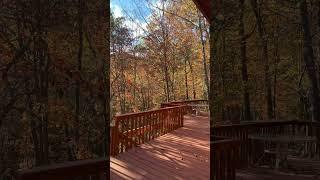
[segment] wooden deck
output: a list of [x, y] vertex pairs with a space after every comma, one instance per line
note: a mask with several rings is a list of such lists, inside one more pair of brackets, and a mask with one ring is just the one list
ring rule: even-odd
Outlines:
[[[254, 153], [248, 151], [247, 140], [249, 130], [256, 132], [260, 131], [274, 133], [281, 133], [283, 129], [291, 127], [300, 131], [287, 130], [287, 133], [299, 134], [304, 133], [306, 129], [313, 130], [312, 132], [308, 131], [308, 135], [319, 131], [320, 123], [297, 121], [269, 122], [246, 123], [238, 125], [220, 125], [214, 127], [213, 140], [211, 152], [214, 160], [210, 170], [209, 120], [207, 116], [200, 116], [182, 115], [191, 110], [186, 106], [178, 106], [176, 107], [163, 108], [159, 110], [123, 115], [117, 119], [120, 131], [114, 131], [120, 138], [113, 138], [114, 142], [112, 148], [117, 156], [111, 158], [110, 179], [178, 179], [195, 180], [210, 179], [210, 175], [217, 180], [282, 180], [286, 179], [295, 180], [312, 180], [316, 179], [320, 180], [320, 162], [318, 159], [292, 158], [288, 159], [288, 168], [280, 171], [275, 171], [269, 168], [252, 168], [248, 163], [248, 157], [255, 158]], [[81, 177], [85, 179], [97, 180], [106, 178], [105, 170], [107, 159], [103, 158], [97, 159], [83, 160], [37, 168], [29, 170], [22, 170], [18, 172], [18, 179], [23, 180], [42, 180], [69, 179]], [[141, 143], [138, 147], [131, 148], [134, 144]], [[121, 149], [121, 154], [119, 147], [125, 146], [126, 150]], [[168, 133], [161, 136], [159, 132]], [[182, 128], [182, 120], [184, 120], [184, 125]], [[133, 143], [128, 139], [134, 139]], [[146, 127], [146, 130], [139, 128]]]
[[184, 116], [184, 127], [178, 129], [174, 131], [157, 138], [156, 139], [132, 149], [115, 157], [111, 157], [111, 179], [115, 180], [120, 179], [156, 179], [154, 180], [163, 179], [209, 179], [210, 173], [210, 147], [209, 142], [210, 138], [208, 117], [194, 116]]

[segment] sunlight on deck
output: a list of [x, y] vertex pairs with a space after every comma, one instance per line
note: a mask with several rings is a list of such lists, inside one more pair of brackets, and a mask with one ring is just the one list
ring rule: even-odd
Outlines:
[[176, 130], [130, 150], [115, 157], [111, 157], [111, 179], [115, 180], [120, 179], [156, 179], [154, 180], [163, 179], [209, 179], [210, 173], [210, 154], [209, 141], [210, 137], [209, 128], [209, 121], [207, 117], [195, 116], [184, 116], [184, 127]]

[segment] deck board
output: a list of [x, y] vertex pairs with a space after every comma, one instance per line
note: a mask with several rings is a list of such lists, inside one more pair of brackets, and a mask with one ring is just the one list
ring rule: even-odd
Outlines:
[[209, 142], [210, 138], [209, 129], [209, 122], [208, 117], [194, 116], [184, 116], [184, 127], [178, 129], [144, 144], [130, 150], [115, 157], [111, 157], [111, 174], [110, 178], [114, 180], [123, 179], [190, 179], [209, 179], [210, 173], [210, 153]]

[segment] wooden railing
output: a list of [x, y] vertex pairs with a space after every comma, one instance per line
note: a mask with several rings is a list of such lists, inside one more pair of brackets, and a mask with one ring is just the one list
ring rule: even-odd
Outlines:
[[[183, 126], [183, 116], [187, 113], [191, 112], [192, 108], [184, 103], [172, 107], [162, 108], [160, 109], [136, 113], [132, 113], [116, 116], [115, 117], [115, 126], [111, 128], [111, 146], [110, 144], [111, 155], [116, 155], [138, 145], [174, 130]], [[109, 161], [106, 159], [99, 159], [93, 160], [82, 160], [47, 166], [38, 167], [28, 170], [20, 170], [17, 174], [17, 180], [80, 180], [102, 180], [109, 179], [109, 175], [106, 174]]]
[[124, 152], [131, 148], [144, 143], [157, 137], [179, 128], [183, 126], [183, 117], [186, 113], [191, 112], [191, 108], [186, 105], [180, 105], [182, 106], [177, 106], [142, 112], [125, 114], [117, 116], [115, 116], [115, 126], [111, 128], [111, 142], [110, 151], [112, 156], [116, 156], [120, 153]]
[[108, 172], [107, 166], [108, 160], [103, 158], [102, 159], [90, 160], [83, 160], [54, 165], [46, 166], [42, 167], [38, 167], [28, 170], [23, 170], [18, 172], [18, 180], [79, 180], [77, 179], [86, 180], [105, 180], [110, 178], [106, 173]]
[[207, 104], [208, 102], [208, 100], [200, 99], [196, 99], [198, 100], [189, 100], [179, 101], [175, 101], [163, 103], [161, 103], [161, 108], [170, 107], [185, 105], [192, 104]]
[[225, 125], [220, 125], [213, 128], [213, 135], [222, 137], [235, 139], [240, 141], [239, 150], [238, 149], [239, 157], [239, 162], [240, 166], [238, 167], [244, 168], [248, 166], [249, 161], [253, 161], [259, 156], [259, 152], [258, 147], [252, 147], [254, 146], [249, 140], [248, 135], [251, 134], [268, 135], [275, 136], [281, 134], [292, 135], [311, 136], [315, 136], [319, 138], [315, 145], [316, 149], [315, 152], [311, 152], [315, 155], [320, 153], [319, 139], [320, 127], [320, 123], [316, 122], [301, 121], [293, 120], [291, 121], [280, 121], [248, 122], [239, 124]]
[[239, 168], [239, 151], [241, 143], [241, 141], [228, 138], [219, 137], [215, 137], [210, 147], [212, 148], [211, 153], [211, 170], [212, 176], [214, 180], [235, 180], [236, 178], [236, 169]]

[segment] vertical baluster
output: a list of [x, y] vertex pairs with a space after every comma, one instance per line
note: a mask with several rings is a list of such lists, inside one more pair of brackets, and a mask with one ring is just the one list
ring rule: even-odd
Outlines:
[[129, 116], [128, 119], [128, 149], [131, 149], [133, 146], [133, 131], [134, 127], [133, 124], [134, 118], [133, 116]]
[[148, 124], [149, 126], [148, 121], [148, 116], [146, 115], [148, 115], [146, 112], [144, 115], [143, 113], [144, 125], [144, 143], [148, 141], [148, 131], [149, 127]]
[[119, 132], [120, 128], [119, 130], [120, 126], [119, 128], [119, 122], [118, 118], [115, 118], [115, 125], [112, 129], [112, 137], [111, 137], [113, 141], [112, 140], [111, 146], [112, 144], [112, 155], [117, 155], [119, 152], [119, 143], [120, 145], [119, 138]]
[[[218, 149], [216, 149], [216, 162], [217, 160], [216, 167], [216, 180], [221, 180], [221, 170], [220, 172], [221, 167], [220, 163], [221, 159], [220, 154], [220, 150]], [[218, 148], [218, 147], [219, 146], [215, 147]]]
[[155, 112], [154, 117], [155, 115], [155, 130], [156, 128], [155, 133], [155, 137], [158, 137], [159, 127], [159, 121], [158, 116], [158, 112]]
[[168, 112], [167, 116], [168, 118], [168, 132], [172, 131], [171, 130], [171, 109], [169, 109]]
[[160, 126], [159, 116], [159, 112], [155, 112], [156, 124], [156, 137], [158, 137], [159, 136]]
[[170, 109], [169, 119], [170, 121], [170, 131], [169, 131], [170, 133], [173, 129], [173, 120], [174, 118], [173, 113], [173, 109]]
[[155, 112], [153, 113], [154, 125], [154, 138], [158, 137], [157, 136], [158, 131], [157, 124], [158, 126], [157, 121], [157, 112]]
[[162, 111], [163, 121], [163, 134], [167, 133], [166, 132], [166, 110], [164, 110]]
[[162, 129], [161, 134], [163, 135], [165, 132], [165, 117], [164, 110], [162, 110], [161, 113]]
[[160, 123], [159, 112], [158, 110], [155, 114], [156, 118], [156, 128], [157, 126], [156, 130], [157, 128], [156, 134], [157, 138], [160, 134]]
[[164, 134], [167, 133], [167, 110], [163, 110], [162, 114], [163, 112], [163, 120], [164, 132], [163, 130]]
[[226, 170], [227, 174], [226, 172], [227, 177], [226, 178], [227, 180], [231, 180], [232, 178], [232, 165], [233, 163], [231, 161], [231, 157], [232, 149], [229, 149], [226, 153], [226, 158], [225, 156], [226, 162]]
[[153, 139], [156, 138], [157, 128], [156, 129], [157, 124], [156, 113], [152, 113], [153, 119], [152, 117], [153, 121]]
[[172, 131], [175, 130], [175, 126], [176, 114], [176, 108], [175, 108], [171, 111], [173, 112], [172, 117], [173, 117], [172, 126]]
[[148, 120], [147, 118], [148, 126], [148, 135], [147, 140], [150, 141], [151, 139], [151, 129], [152, 131], [151, 122], [151, 113], [149, 112], [148, 111], [147, 116]]
[[149, 135], [150, 125], [150, 120], [149, 113], [146, 113], [144, 117], [145, 119], [145, 124], [146, 128], [145, 133], [145, 141], [146, 143], [149, 139]]
[[142, 130], [142, 144], [145, 143], [146, 135], [146, 125], [145, 114], [143, 114], [141, 115], [142, 127], [143, 127]]
[[173, 122], [174, 129], [173, 127], [174, 130], [177, 129], [177, 123], [178, 119], [177, 121], [178, 114], [178, 110], [181, 108], [177, 108], [175, 109], [174, 110], [174, 116], [173, 114], [174, 120], [174, 124]]
[[138, 142], [138, 137], [137, 139], [138, 135], [138, 131], [137, 122], [137, 117], [139, 116], [135, 115], [133, 119], [133, 139], [134, 139], [133, 143], [133, 147], [137, 146]]
[[182, 107], [181, 107], [177, 110], [176, 121], [176, 128], [178, 129], [180, 126], [181, 115], [184, 107], [186, 107], [184, 106]]
[[170, 108], [168, 117], [169, 119], [169, 132], [173, 131], [172, 130], [172, 108], [171, 110]]
[[158, 111], [159, 127], [159, 136], [163, 135], [162, 134], [162, 127], [163, 129], [162, 124], [162, 112], [160, 111]]
[[181, 122], [183, 117], [182, 116], [182, 115], [185, 110], [185, 108], [188, 106], [183, 106], [183, 107], [179, 109], [178, 114], [178, 120], [177, 124], [178, 128], [183, 127], [181, 125], [182, 123]]
[[137, 142], [138, 140], [137, 144], [140, 145], [142, 141], [141, 142], [142, 137], [141, 139], [142, 130], [142, 126], [140, 113], [138, 116], [137, 114]]
[[161, 112], [162, 116], [161, 114], [162, 118], [162, 125], [163, 129], [162, 130], [162, 134], [165, 134], [166, 130], [165, 132], [166, 126], [166, 116], [165, 112], [167, 111], [163, 110]]
[[225, 180], [226, 176], [227, 169], [226, 168], [226, 164], [227, 166], [226, 161], [226, 154], [229, 148], [228, 147], [227, 145], [226, 149], [221, 151], [221, 170], [220, 168], [221, 173], [222, 177], [221, 175], [221, 180]]
[[155, 127], [154, 115], [155, 114], [151, 112], [150, 114], [151, 124], [151, 139], [154, 139], [154, 134], [155, 130], [154, 125]]
[[161, 128], [162, 130], [161, 123], [161, 112], [159, 111], [157, 112], [158, 126], [158, 136], [161, 136]]
[[129, 128], [128, 117], [126, 117], [123, 121], [125, 125], [124, 131], [125, 131], [124, 137], [125, 141], [125, 151], [127, 151], [129, 144], [128, 134], [130, 134], [128, 132]]
[[169, 109], [167, 109], [166, 112], [166, 127], [167, 125], [166, 129], [166, 133], [168, 133], [170, 131], [170, 127], [169, 116]]
[[177, 129], [176, 128], [177, 116], [177, 112], [178, 108], [176, 109], [177, 108], [173, 109], [173, 130]]
[[152, 112], [150, 112], [148, 116], [149, 118], [149, 139], [147, 140], [152, 140], [153, 138], [153, 119]]
[[125, 146], [124, 142], [126, 140], [123, 138], [124, 132], [124, 123], [122, 119], [120, 121], [121, 126], [120, 127], [121, 131], [120, 129], [120, 135], [122, 136], [119, 136], [119, 140], [121, 144], [120, 147], [120, 152], [121, 154], [124, 150]]
[[172, 109], [170, 109], [168, 113], [170, 114], [168, 114], [169, 124], [169, 132], [173, 131], [172, 130]]
[[181, 108], [180, 109], [178, 112], [178, 128], [182, 127], [183, 113], [184, 113], [186, 109], [184, 109], [188, 107], [186, 106], [184, 106]]
[[216, 163], [216, 150], [215, 146], [211, 146], [214, 148], [210, 151], [212, 151], [210, 158], [210, 160], [212, 164], [210, 167], [210, 171], [213, 175], [213, 179], [216, 180], [216, 168], [217, 170], [216, 166], [217, 168]]

